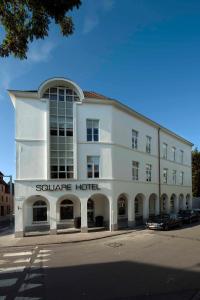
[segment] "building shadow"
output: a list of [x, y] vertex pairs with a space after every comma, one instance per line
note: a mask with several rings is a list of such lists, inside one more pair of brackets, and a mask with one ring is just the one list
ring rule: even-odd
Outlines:
[[59, 257], [57, 258], [58, 262], [63, 267], [34, 269], [28, 271], [28, 277], [26, 271], [20, 272], [0, 274], [0, 280], [5, 279], [19, 278], [14, 285], [8, 288], [4, 288], [0, 287], [0, 296], [7, 296], [7, 300], [14, 299], [19, 299], [13, 297], [28, 297], [36, 299], [61, 300], [77, 300], [81, 299], [94, 300], [129, 300], [133, 299], [140, 300], [179, 300], [200, 299], [195, 297], [200, 289], [199, 281], [200, 275], [200, 268], [199, 264], [191, 266], [191, 270], [184, 270], [135, 262], [129, 261], [113, 262], [93, 264], [84, 264], [84, 258], [81, 253], [77, 260], [77, 265], [65, 267], [66, 263], [70, 264], [70, 261], [59, 261]]

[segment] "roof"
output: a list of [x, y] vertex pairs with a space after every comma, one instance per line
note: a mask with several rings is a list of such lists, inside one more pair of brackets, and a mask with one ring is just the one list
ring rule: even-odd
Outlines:
[[85, 97], [89, 98], [104, 99], [112, 99], [108, 97], [98, 93], [91, 91], [83, 91]]

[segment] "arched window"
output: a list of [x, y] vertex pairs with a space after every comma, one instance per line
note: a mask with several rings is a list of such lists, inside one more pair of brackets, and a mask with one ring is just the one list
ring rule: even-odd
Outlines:
[[123, 216], [126, 215], [126, 199], [124, 197], [120, 197], [118, 201], [118, 214], [119, 216]]
[[66, 199], [62, 201], [60, 205], [60, 219], [62, 220], [66, 220], [73, 219], [74, 217], [74, 205], [72, 201], [70, 200]]
[[40, 200], [36, 201], [33, 205], [33, 222], [42, 222], [47, 221], [47, 206], [46, 202], [42, 200]]

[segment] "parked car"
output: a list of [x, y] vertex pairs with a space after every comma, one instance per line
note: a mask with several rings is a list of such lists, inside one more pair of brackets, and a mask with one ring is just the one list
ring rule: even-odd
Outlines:
[[154, 217], [151, 217], [146, 223], [146, 227], [150, 229], [164, 230], [168, 230], [171, 228], [178, 227], [182, 226], [182, 218], [180, 218], [178, 214], [164, 214], [162, 215], [158, 215]]
[[189, 223], [189, 224], [193, 222], [198, 222], [200, 218], [200, 216], [199, 212], [198, 212], [194, 210], [180, 210], [178, 216], [179, 214], [180, 219], [181, 218], [183, 223]]

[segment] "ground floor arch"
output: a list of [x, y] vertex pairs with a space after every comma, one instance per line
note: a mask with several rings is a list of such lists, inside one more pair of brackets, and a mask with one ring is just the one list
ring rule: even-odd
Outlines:
[[161, 214], [166, 213], [168, 213], [168, 198], [167, 193], [166, 195], [165, 193], [161, 195], [160, 202], [160, 212]]
[[49, 230], [50, 226], [50, 205], [48, 199], [43, 196], [39, 195], [35, 195], [31, 196], [25, 200], [22, 208], [24, 220], [24, 231], [26, 232], [42, 230]]
[[179, 196], [179, 210], [183, 210], [185, 208], [184, 201], [184, 196], [185, 195], [181, 194]]
[[97, 227], [101, 227], [110, 228], [110, 205], [109, 200], [106, 195], [99, 193], [97, 193], [90, 196], [87, 201], [87, 220], [88, 228]]
[[158, 196], [154, 193], [150, 195], [149, 198], [149, 216], [155, 216], [157, 213], [158, 215], [159, 209]]
[[76, 227], [75, 223], [75, 219], [80, 218], [80, 199], [76, 196], [72, 194], [67, 194], [60, 197], [59, 197], [56, 203], [56, 215], [57, 229], [63, 229], [72, 228]]
[[122, 228], [128, 227], [128, 201], [129, 199], [127, 194], [123, 193], [119, 195], [117, 201], [117, 211], [118, 227], [119, 229]]
[[177, 196], [174, 194], [172, 194], [170, 198], [170, 208], [169, 212], [172, 213], [176, 213], [177, 211]]
[[144, 212], [145, 205], [144, 200], [145, 202], [145, 196], [141, 193], [140, 193], [136, 195], [134, 201], [135, 217], [135, 222], [136, 226], [143, 224], [144, 220], [145, 213]]

